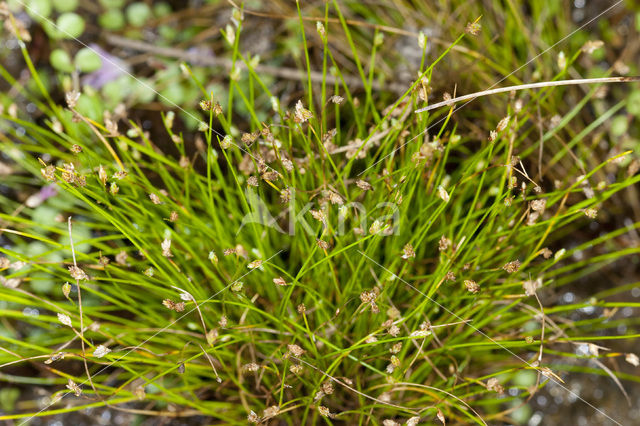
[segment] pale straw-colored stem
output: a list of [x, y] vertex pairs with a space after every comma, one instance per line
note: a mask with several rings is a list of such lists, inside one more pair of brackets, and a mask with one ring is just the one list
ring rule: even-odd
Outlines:
[[630, 82], [640, 81], [640, 76], [635, 76], [631, 77], [610, 77], [600, 78], [578, 79], [540, 82], [506, 87], [487, 90], [466, 95], [439, 102], [417, 110], [414, 113], [419, 113], [429, 111], [443, 106], [447, 106], [453, 104], [463, 101], [471, 100], [479, 97], [507, 92], [556, 86], [578, 85], [585, 84], [613, 83]]

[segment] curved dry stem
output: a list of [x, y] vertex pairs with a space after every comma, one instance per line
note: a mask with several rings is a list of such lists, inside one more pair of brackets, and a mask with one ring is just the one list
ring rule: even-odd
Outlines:
[[487, 90], [461, 96], [433, 104], [415, 111], [417, 113], [426, 112], [440, 107], [454, 104], [463, 101], [468, 101], [480, 97], [496, 94], [508, 92], [532, 89], [557, 86], [562, 86], [588, 84], [615, 83], [623, 83], [640, 81], [640, 76], [635, 76], [631, 77], [609, 77], [601, 78], [579, 79], [563, 80], [542, 82], [511, 86]]

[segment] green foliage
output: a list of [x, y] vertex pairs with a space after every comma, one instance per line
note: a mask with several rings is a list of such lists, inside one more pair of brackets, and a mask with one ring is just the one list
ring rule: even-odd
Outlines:
[[94, 51], [88, 48], [81, 48], [76, 54], [74, 61], [76, 66], [80, 71], [85, 72], [92, 72], [98, 70], [102, 65], [102, 61], [99, 55]]
[[127, 21], [135, 27], [142, 27], [147, 21], [151, 17], [152, 13], [151, 9], [146, 3], [140, 2], [136, 2], [127, 6], [126, 13]]
[[[67, 41], [50, 53], [54, 73], [33, 62], [27, 46], [21, 52], [32, 79], [27, 85], [2, 66], [0, 72], [12, 90], [37, 108], [37, 114], [2, 101], [0, 149], [11, 172], [3, 176], [0, 260], [3, 297], [0, 306], [0, 368], [22, 367], [1, 379], [16, 381], [0, 391], [1, 421], [109, 406], [140, 410], [139, 414], [206, 416], [213, 422], [244, 424], [247, 418], [301, 424], [328, 421], [381, 424], [386, 419], [435, 421], [441, 414], [451, 423], [526, 423], [533, 413], [529, 397], [577, 370], [637, 383], [639, 376], [616, 369], [579, 366], [580, 361], [634, 363], [632, 355], [621, 349], [600, 352], [588, 343], [609, 346], [638, 337], [638, 318], [614, 316], [619, 309], [639, 307], [623, 298], [637, 283], [614, 286], [565, 303], [554, 295], [610, 265], [638, 255], [640, 248], [624, 239], [640, 222], [625, 222], [624, 194], [637, 189], [637, 120], [637, 92], [613, 87], [606, 98], [599, 87], [552, 87], [482, 98], [472, 104], [415, 115], [414, 110], [438, 101], [445, 91], [469, 94], [505, 77], [507, 84], [570, 78], [575, 73], [606, 73], [581, 46], [592, 37], [584, 32], [558, 50], [539, 57], [519, 73], [510, 72], [574, 29], [559, 2], [533, 2], [528, 12], [512, 7], [484, 10], [481, 3], [452, 2], [439, 14], [426, 1], [402, 10], [418, 16], [464, 13], [463, 21], [423, 39], [399, 29], [408, 15], [391, 8], [332, 2], [316, 11], [290, 6], [291, 17], [279, 27], [274, 67], [263, 67], [257, 54], [246, 52], [247, 15], [236, 9], [215, 41], [231, 64], [219, 80], [220, 70], [160, 57], [142, 79], [123, 74], [99, 88], [77, 86], [73, 70], [89, 73], [105, 65], [94, 52]], [[123, 27], [122, 7], [130, 25], [143, 29], [153, 15], [167, 18], [172, 12], [168, 5], [104, 0], [101, 26], [112, 31]], [[85, 18], [56, 5], [58, 23], [76, 38], [85, 32]], [[284, 56], [307, 72], [287, 86], [274, 71]], [[201, 32], [199, 17], [188, 31], [163, 23], [178, 43], [188, 41]], [[51, 403], [38, 412], [41, 393], [28, 393], [33, 384], [50, 392]], [[525, 21], [542, 25], [537, 36], [523, 30]], [[482, 14], [481, 26], [466, 26]], [[607, 55], [607, 45], [594, 55]]]
[[98, 19], [99, 24], [106, 30], [116, 31], [122, 29], [125, 24], [125, 19], [124, 15], [121, 10], [117, 9], [110, 9], [102, 13]]
[[53, 67], [57, 70], [63, 72], [72, 72], [74, 68], [70, 57], [67, 52], [61, 49], [56, 49], [51, 52], [50, 58], [50, 62]]
[[52, 0], [51, 2], [55, 10], [61, 13], [67, 12], [71, 12], [75, 11], [78, 6], [79, 1], [77, 0]]
[[49, 17], [52, 11], [52, 6], [50, 0], [29, 0], [26, 5], [26, 11], [35, 21], [39, 22]]
[[76, 38], [80, 36], [84, 30], [85, 26], [84, 19], [79, 15], [75, 13], [71, 12], [67, 12], [60, 15], [56, 22], [57, 29], [61, 32], [63, 38]]

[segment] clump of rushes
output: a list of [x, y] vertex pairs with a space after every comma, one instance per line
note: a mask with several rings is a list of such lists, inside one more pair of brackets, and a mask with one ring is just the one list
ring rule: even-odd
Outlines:
[[[203, 86], [198, 69], [169, 63], [189, 84], [187, 115], [167, 110], [156, 128], [138, 127], [159, 104], [137, 111], [133, 102], [101, 111], [100, 95], [65, 78], [59, 88], [30, 60], [28, 43], [22, 52], [32, 81], [0, 67], [12, 90], [0, 96], [1, 247], [0, 379], [20, 391], [20, 403], [0, 413], [0, 421], [110, 407], [145, 416], [206, 416], [209, 423], [311, 424], [334, 420], [348, 424], [527, 423], [533, 399], [552, 382], [562, 394], [582, 372], [603, 375], [621, 396], [638, 377], [639, 358], [625, 341], [638, 332], [639, 316], [621, 314], [637, 306], [623, 297], [635, 286], [619, 276], [600, 292], [585, 290], [595, 271], [612, 274], [640, 251], [626, 196], [637, 190], [639, 160], [624, 148], [637, 139], [638, 108], [620, 88], [563, 87], [488, 96], [454, 112], [448, 107], [414, 115], [431, 100], [481, 90], [525, 61], [534, 46], [550, 45], [572, 31], [566, 12], [551, 1], [524, 13], [495, 1], [492, 13], [461, 0], [421, 6], [412, 14], [408, 2], [398, 2], [402, 15], [334, 1], [303, 14], [326, 19], [307, 20], [291, 1], [273, 16], [300, 16], [282, 26], [281, 57], [295, 57], [307, 73], [302, 82], [246, 53], [244, 31], [252, 31], [252, 11], [228, 10], [228, 2], [211, 3], [203, 12], [230, 17], [215, 46], [230, 63], [221, 85]], [[583, 46], [585, 40], [569, 39], [563, 45], [565, 62], [560, 70], [555, 55], [543, 55], [509, 78], [515, 83], [566, 78], [566, 73], [587, 75], [608, 43]], [[158, 12], [143, 2], [100, 1], [102, 7], [130, 22], [133, 34], [153, 22], [175, 32], [174, 18], [149, 19]], [[68, 74], [98, 69], [100, 59], [70, 43], [50, 53], [53, 67]], [[430, 16], [461, 15], [433, 40], [424, 33], [412, 38], [391, 29], [408, 26], [400, 17], [416, 18], [416, 27], [431, 28]], [[68, 35], [80, 35], [93, 19], [77, 16], [82, 11], [53, 2]], [[539, 24], [544, 41], [495, 16], [502, 14]], [[581, 290], [562, 300], [563, 289], [579, 281]], [[65, 218], [74, 216], [73, 250]], [[364, 13], [367, 22], [390, 21], [379, 27], [353, 20]], [[30, 2], [50, 17], [49, 2]], [[615, 116], [622, 117], [613, 130], [606, 123]], [[180, 13], [180, 25], [193, 17]]]

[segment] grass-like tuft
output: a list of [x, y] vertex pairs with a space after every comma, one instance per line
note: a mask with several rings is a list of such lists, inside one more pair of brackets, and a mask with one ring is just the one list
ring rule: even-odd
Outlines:
[[[640, 380], [630, 369], [640, 363], [628, 344], [638, 336], [638, 318], [617, 313], [639, 307], [624, 296], [637, 287], [630, 277], [615, 276], [616, 285], [579, 292], [574, 290], [638, 256], [637, 221], [632, 220], [638, 181], [637, 124], [637, 86], [630, 83], [608, 86], [597, 80], [569, 87], [555, 84], [564, 79], [611, 77], [615, 70], [600, 68], [590, 54], [609, 47], [587, 42], [584, 31], [558, 49], [541, 55], [517, 73], [511, 72], [574, 30], [557, 2], [533, 2], [529, 8], [481, 9], [481, 3], [449, 2], [438, 10], [426, 4], [395, 9], [331, 1], [318, 10], [297, 2], [283, 13], [235, 9], [219, 37], [228, 57], [225, 92], [214, 93], [193, 64], [180, 63], [181, 76], [199, 93], [184, 106], [159, 112], [153, 129], [143, 124], [138, 107], [126, 104], [102, 111], [93, 88], [79, 86], [77, 73], [55, 80], [33, 60], [28, 44], [19, 42], [28, 77], [0, 68], [7, 85], [0, 114], [1, 229], [0, 374], [0, 419], [15, 421], [105, 407], [140, 417], [191, 417], [215, 424], [275, 423], [414, 424], [439, 421], [454, 424], [525, 423], [531, 417], [531, 398], [552, 384], [615, 422], [618, 414], [578, 396], [570, 385], [577, 372], [605, 375], [627, 399], [626, 386]], [[244, 51], [243, 39], [249, 19], [282, 21], [288, 25], [281, 42], [298, 45], [296, 95], [284, 94], [272, 78], [280, 73]], [[502, 79], [511, 85], [550, 83], [417, 113], [430, 104], [483, 90]], [[412, 12], [428, 17], [457, 13], [433, 35], [400, 27]], [[418, 57], [394, 64], [407, 44]], [[31, 107], [18, 109], [9, 94]]]

